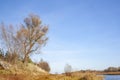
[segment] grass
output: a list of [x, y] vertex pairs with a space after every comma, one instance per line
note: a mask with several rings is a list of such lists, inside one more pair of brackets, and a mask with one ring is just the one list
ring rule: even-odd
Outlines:
[[103, 80], [103, 77], [101, 76], [97, 76], [96, 74], [92, 73], [82, 73], [78, 74], [78, 72], [75, 76], [75, 74], [70, 76], [67, 76], [63, 74], [59, 74], [55, 75], [51, 74], [45, 75], [31, 75], [30, 73], [30, 75], [16, 74], [4, 74], [0, 75], [0, 80]]
[[103, 80], [103, 77], [101, 76], [99, 76], [92, 72], [83, 72], [85, 73], [80, 72], [76, 72], [64, 74], [50, 74], [46, 72], [40, 68], [35, 65], [30, 63], [26, 64], [24, 64], [20, 62], [17, 63], [19, 64], [11, 65], [11, 66], [9, 70], [5, 70], [1, 69], [0, 72], [0, 80]]

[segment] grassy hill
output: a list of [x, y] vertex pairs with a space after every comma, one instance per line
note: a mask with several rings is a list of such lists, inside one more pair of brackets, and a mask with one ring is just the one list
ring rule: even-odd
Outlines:
[[2, 61], [2, 63], [4, 66], [5, 68], [7, 65], [7, 68], [5, 69], [3, 69], [1, 65], [0, 74], [0, 80], [103, 80], [103, 77], [102, 76], [98, 76], [94, 73], [90, 73], [88, 72], [84, 73], [76, 72], [71, 73], [59, 74], [50, 74], [42, 69], [36, 65], [32, 63], [27, 63], [25, 64], [20, 61], [17, 62], [17, 64], [10, 64], [4, 61]]

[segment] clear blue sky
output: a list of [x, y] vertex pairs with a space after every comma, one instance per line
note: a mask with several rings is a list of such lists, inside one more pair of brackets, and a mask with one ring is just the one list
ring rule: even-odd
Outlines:
[[100, 70], [108, 67], [109, 66], [116, 66], [116, 67], [120, 66], [120, 14], [120, 0], [0, 0], [0, 22], [3, 22], [8, 25], [9, 24], [18, 25], [21, 23], [23, 23], [23, 19], [31, 13], [35, 13], [35, 14], [39, 15], [43, 22], [43, 24], [48, 24], [49, 26], [49, 30], [48, 35], [49, 39], [47, 45], [41, 50], [42, 54], [33, 56], [32, 57], [33, 60], [36, 61], [40, 60], [42, 58], [47, 61], [48, 61], [51, 67], [51, 72], [62, 72], [64, 71], [64, 67], [66, 63], [70, 64], [72, 66], [73, 70], [90, 69], [96, 69]]

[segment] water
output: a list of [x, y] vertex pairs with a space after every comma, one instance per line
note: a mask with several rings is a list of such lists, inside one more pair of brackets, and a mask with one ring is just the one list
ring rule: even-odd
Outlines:
[[120, 75], [105, 75], [105, 80], [120, 80]]

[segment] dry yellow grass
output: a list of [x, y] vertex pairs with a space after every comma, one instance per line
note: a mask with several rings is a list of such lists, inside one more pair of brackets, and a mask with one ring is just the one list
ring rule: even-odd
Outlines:
[[10, 66], [12, 67], [8, 70], [0, 70], [0, 80], [103, 80], [103, 77], [101, 76], [96, 75], [95, 73], [87, 72], [83, 73], [79, 72], [75, 72], [67, 74], [68, 75], [64, 74], [55, 74], [57, 75], [53, 74], [49, 74], [35, 65], [30, 63], [31, 64], [24, 64], [20, 62], [18, 64], [12, 65]]
[[0, 74], [27, 74], [36, 75], [43, 74], [47, 74], [49, 73], [40, 68], [36, 65], [31, 63], [23, 64], [22, 62], [18, 62], [18, 64], [11, 65], [9, 68], [9, 69], [6, 70], [2, 69], [0, 70]]
[[[103, 80], [103, 77], [94, 75], [92, 74], [84, 74], [84, 76], [72, 76], [58, 75], [39, 75], [35, 76], [29, 75], [22, 75], [18, 74], [20, 75], [0, 75], [0, 80]], [[83, 75], [82, 73], [81, 75]]]

